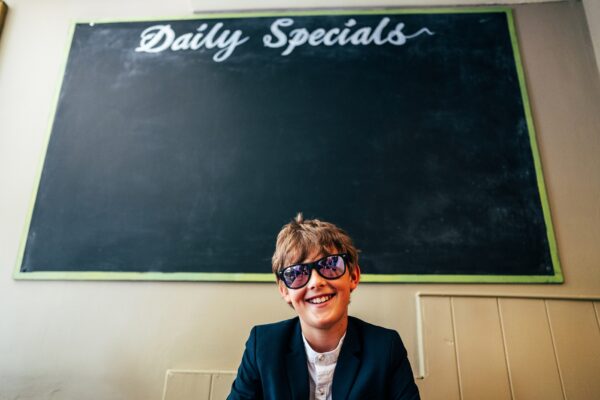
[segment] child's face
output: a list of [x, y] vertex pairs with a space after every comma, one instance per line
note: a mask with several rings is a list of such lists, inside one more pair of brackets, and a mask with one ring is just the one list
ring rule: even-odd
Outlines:
[[[350, 299], [350, 293], [357, 287], [360, 277], [360, 272], [357, 265], [351, 274], [346, 264], [346, 272], [340, 278], [333, 280], [328, 280], [319, 275], [315, 270], [311, 271], [310, 281], [303, 287], [299, 289], [289, 289], [283, 283], [279, 281], [279, 290], [285, 301], [292, 305], [302, 322], [303, 328], [329, 329], [346, 324]], [[316, 250], [301, 263], [313, 262], [325, 256], [320, 250]], [[322, 302], [316, 303], [317, 298]]]

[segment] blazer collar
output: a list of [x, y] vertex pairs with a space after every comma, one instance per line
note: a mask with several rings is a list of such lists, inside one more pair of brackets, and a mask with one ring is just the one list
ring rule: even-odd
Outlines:
[[340, 353], [335, 370], [332, 386], [332, 398], [337, 399], [347, 399], [360, 366], [360, 358], [361, 344], [359, 334], [352, 317], [349, 317], [346, 335]]
[[292, 330], [292, 332], [289, 351], [286, 356], [286, 372], [291, 394], [291, 399], [299, 399], [304, 400], [309, 398], [309, 379], [307, 365], [307, 359], [302, 338], [301, 328], [300, 323], [298, 318], [296, 318], [296, 325]]
[[[332, 397], [335, 399], [347, 399], [360, 366], [361, 341], [356, 327], [352, 317], [349, 317], [346, 335], [338, 359], [334, 374], [332, 386]], [[292, 399], [299, 399], [304, 400], [309, 398], [309, 379], [307, 365], [307, 359], [302, 336], [300, 323], [298, 318], [296, 318], [296, 325], [292, 330], [289, 351], [286, 356], [286, 371]]]

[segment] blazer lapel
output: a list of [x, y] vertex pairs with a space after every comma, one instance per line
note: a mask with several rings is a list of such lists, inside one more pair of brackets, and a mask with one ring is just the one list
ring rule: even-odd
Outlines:
[[346, 336], [340, 352], [334, 374], [332, 386], [332, 400], [342, 400], [347, 399], [360, 366], [360, 353], [361, 349], [360, 340], [357, 330], [351, 318], [349, 318]]
[[306, 353], [304, 348], [304, 344], [302, 338], [300, 325], [298, 322], [294, 330], [293, 328], [289, 351], [286, 356], [286, 363], [287, 369], [286, 371], [292, 399], [298, 399], [305, 400], [309, 398], [309, 379], [308, 374]]

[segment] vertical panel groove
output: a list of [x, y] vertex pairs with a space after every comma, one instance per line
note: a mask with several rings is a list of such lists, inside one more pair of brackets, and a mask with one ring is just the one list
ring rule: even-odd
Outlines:
[[213, 399], [214, 383], [214, 378], [215, 374], [213, 373], [210, 374], [209, 392], [209, 400], [211, 400]]
[[165, 375], [163, 387], [163, 391], [162, 400], [168, 400], [166, 399], [167, 393], [167, 389], [169, 373], [170, 373], [168, 369]]
[[556, 347], [555, 335], [553, 330], [550, 316], [548, 308], [548, 301], [544, 299], [544, 305], [546, 313], [546, 317], [551, 338], [554, 356], [557, 367], [560, 380], [562, 394], [564, 399], [567, 400], [567, 399], [563, 377]]
[[597, 325], [600, 332], [600, 319], [598, 313], [597, 305], [596, 302], [592, 302], [592, 304], [596, 318]]
[[502, 338], [503, 349], [505, 358], [505, 362], [508, 378], [511, 396], [511, 399], [515, 399], [514, 389], [511, 375], [511, 371], [510, 364], [508, 356], [506, 336], [504, 327], [504, 323], [499, 298], [496, 298], [497, 307], [500, 325]]
[[450, 297], [450, 306], [452, 327], [454, 338], [454, 344], [456, 363], [459, 394], [459, 399], [463, 400], [463, 394], [461, 374], [459, 358], [459, 354], [458, 341], [456, 326], [454, 308], [454, 304], [453, 297]]

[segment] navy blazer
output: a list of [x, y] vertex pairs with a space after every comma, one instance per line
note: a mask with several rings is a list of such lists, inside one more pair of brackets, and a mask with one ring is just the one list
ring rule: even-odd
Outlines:
[[[349, 317], [347, 330], [334, 373], [332, 388], [332, 400], [351, 399], [359, 400], [370, 399], [391, 399], [414, 400], [420, 399], [405, 348], [397, 332], [370, 324], [353, 317]], [[246, 348], [228, 399], [268, 399], [279, 400], [292, 399], [305, 400], [309, 399], [309, 379], [306, 355], [298, 317], [281, 322], [253, 327], [246, 344]]]

